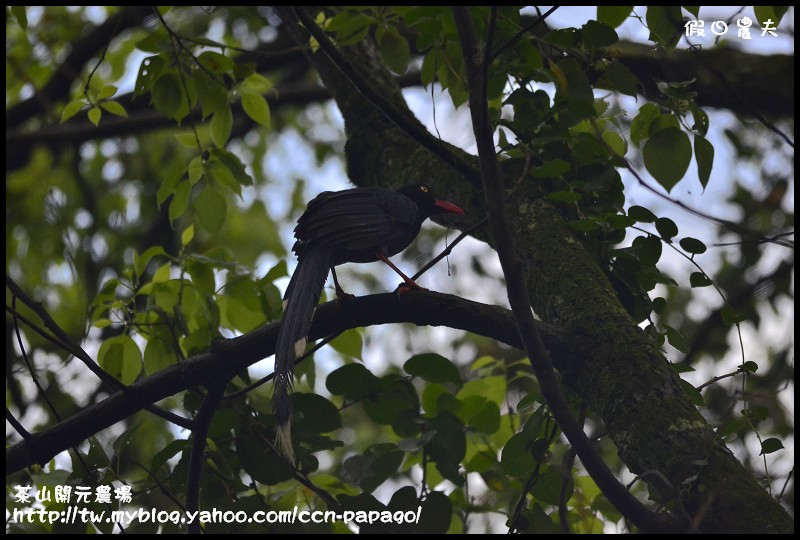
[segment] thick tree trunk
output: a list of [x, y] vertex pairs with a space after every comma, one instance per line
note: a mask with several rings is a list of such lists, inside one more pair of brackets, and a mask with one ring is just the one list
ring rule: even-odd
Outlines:
[[[522, 186], [507, 208], [517, 247], [528, 273], [528, 290], [535, 311], [542, 319], [562, 329], [578, 346], [580, 360], [562, 371], [568, 383], [602, 419], [622, 461], [648, 484], [652, 498], [689, 518], [696, 530], [707, 532], [763, 533], [793, 531], [792, 517], [742, 467], [689, 400], [661, 352], [629, 316], [616, 297], [605, 275], [574, 236], [557, 210], [528, 187]], [[362, 96], [320, 51], [310, 57], [327, 87], [331, 90], [345, 119], [347, 134], [346, 154], [350, 178], [355, 184], [394, 187], [430, 177], [437, 192], [446, 195], [459, 193], [453, 200], [466, 209], [474, 224], [486, 214], [482, 196], [473, 185], [400, 130]], [[368, 40], [342, 51], [368, 81], [399, 110], [410, 115], [396, 82], [382, 65], [372, 43]], [[290, 8], [280, 8], [280, 14], [301, 45], [308, 44]], [[505, 185], [513, 183], [517, 178], [510, 173]], [[492, 241], [483, 233], [478, 237], [492, 245]]]

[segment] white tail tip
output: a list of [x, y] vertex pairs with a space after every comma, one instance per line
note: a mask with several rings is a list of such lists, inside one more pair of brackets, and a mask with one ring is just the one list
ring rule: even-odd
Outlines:
[[294, 465], [296, 461], [293, 449], [291, 437], [291, 424], [290, 422], [285, 425], [278, 427], [276, 435], [275, 445], [280, 455], [284, 456], [290, 464]]
[[298, 358], [304, 354], [307, 344], [307, 338], [303, 337], [295, 343], [294, 349], [295, 351], [295, 357]]

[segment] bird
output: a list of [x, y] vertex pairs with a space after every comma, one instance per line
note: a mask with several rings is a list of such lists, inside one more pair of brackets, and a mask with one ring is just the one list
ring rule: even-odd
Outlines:
[[275, 351], [273, 410], [276, 423], [276, 449], [291, 463], [295, 462], [291, 436], [293, 376], [295, 360], [304, 353], [314, 312], [330, 268], [333, 276], [337, 298], [344, 296], [333, 267], [349, 262], [360, 263], [383, 261], [403, 278], [405, 287], [421, 288], [397, 268], [388, 258], [406, 249], [416, 237], [424, 220], [435, 214], [465, 214], [461, 208], [436, 196], [428, 186], [416, 184], [406, 186], [394, 191], [378, 187], [359, 187], [333, 192], [322, 192], [309, 202], [294, 230], [296, 240], [292, 249], [299, 261], [284, 295], [284, 311]]

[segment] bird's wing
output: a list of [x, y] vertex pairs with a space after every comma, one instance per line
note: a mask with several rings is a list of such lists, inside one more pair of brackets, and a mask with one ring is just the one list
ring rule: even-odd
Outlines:
[[300, 242], [339, 247], [348, 251], [364, 251], [380, 249], [407, 235], [408, 222], [413, 223], [419, 210], [414, 203], [406, 197], [384, 190], [373, 190], [366, 187], [336, 192], [324, 192], [311, 201], [295, 229], [295, 235]]

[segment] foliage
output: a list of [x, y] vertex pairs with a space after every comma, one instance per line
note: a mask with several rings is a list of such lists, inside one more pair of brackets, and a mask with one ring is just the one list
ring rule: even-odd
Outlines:
[[[77, 337], [103, 370], [128, 386], [212, 349], [221, 338], [247, 333], [281, 317], [281, 287], [290, 260], [286, 231], [307, 199], [303, 183], [273, 174], [267, 163], [282, 141], [300, 133], [308, 146], [292, 152], [315, 154], [321, 165], [341, 147], [318, 132], [329, 114], [312, 102], [300, 109], [281, 99], [309, 79], [309, 65], [293, 56], [274, 11], [231, 6], [212, 10], [164, 8], [106, 42], [78, 68], [68, 92], [14, 129], [27, 134], [92, 125], [89, 141], [31, 145], [18, 168], [7, 172], [7, 274], [38, 302], [67, 335]], [[792, 178], [784, 171], [764, 170], [757, 189], [735, 178], [730, 202], [741, 214], [736, 223], [695, 213], [716, 227], [728, 248], [680, 223], [673, 206], [631, 204], [629, 177], [669, 199], [687, 185], [693, 163], [702, 190], [719, 189], [720, 127], [699, 105], [692, 80], [662, 82], [660, 95], [642, 95], [644, 83], [619, 55], [617, 27], [633, 16], [649, 29], [652, 44], [671, 52], [683, 32], [680, 7], [648, 8], [645, 16], [624, 7], [599, 7], [596, 18], [577, 28], [546, 28], [515, 7], [488, 8], [471, 8], [478, 35], [493, 45], [486, 98], [498, 138], [498, 153], [505, 163], [528, 162], [520, 181], [557, 205], [580, 241], [606, 275], [623, 307], [657, 345], [673, 353], [675, 371], [719, 374], [729, 385], [682, 382], [692, 398], [728, 442], [758, 439], [759, 449], [737, 446], [747, 466], [765, 475], [758, 453], [779, 456], [793, 429], [791, 415], [777, 394], [791, 380], [792, 338], [782, 337], [742, 358], [739, 342], [764, 329], [768, 306], [780, 313], [793, 301], [792, 262], [774, 244], [794, 222], [784, 197]], [[410, 342], [431, 344], [426, 348], [386, 345], [392, 364], [368, 368], [361, 359], [378, 353], [369, 333], [350, 329], [298, 367], [294, 417], [296, 470], [275, 455], [269, 384], [238, 393], [264, 373], [254, 368], [233, 378], [209, 425], [200, 482], [200, 507], [247, 512], [293, 508], [421, 512], [418, 525], [360, 524], [360, 531], [437, 533], [509, 528], [522, 532], [559, 532], [559, 506], [574, 532], [600, 532], [622, 520], [588, 475], [571, 461], [570, 451], [542, 397], [527, 360], [516, 352], [470, 335], [445, 344], [425, 338], [415, 327]], [[8, 485], [131, 485], [136, 508], [183, 509], [193, 448], [192, 434], [142, 410], [44, 465], [9, 475]], [[316, 21], [340, 48], [373, 39], [386, 67], [399, 76], [416, 69], [423, 86], [443, 89], [456, 109], [469, 97], [459, 38], [450, 7], [353, 7], [318, 12]], [[115, 389], [92, 379], [62, 340], [42, 336], [42, 315], [7, 291], [7, 357], [15, 359], [7, 374], [7, 405], [33, 434], [96, 404]], [[17, 107], [50, 82], [66, 49], [82, 41], [81, 27], [126, 15], [120, 8], [7, 8], [7, 108]], [[346, 532], [344, 524], [208, 524], [206, 532]], [[759, 163], [774, 150], [748, 134], [754, 125], [744, 121], [726, 132], [742, 163]], [[505, 297], [482, 255], [456, 264], [456, 272], [472, 273], [473, 282], [458, 292], [467, 298], [480, 282], [500, 301]], [[158, 403], [159, 408], [198, 419], [207, 389], [193, 386]], [[8, 525], [11, 532], [113, 532], [110, 525]], [[135, 522], [126, 532], [180, 532], [184, 525]], [[431, 230], [414, 250], [429, 256], [442, 232]], [[681, 256], [692, 269], [678, 276], [666, 254]], [[43, 383], [50, 405], [41, 400], [31, 381]], [[603, 455], [615, 467], [620, 465], [609, 443]], [[569, 394], [576, 411], [582, 408], [580, 396]], [[42, 502], [46, 509], [63, 509], [63, 503]], [[590, 412], [587, 423], [600, 429], [599, 419]], [[7, 510], [27, 507], [9, 499]]]

